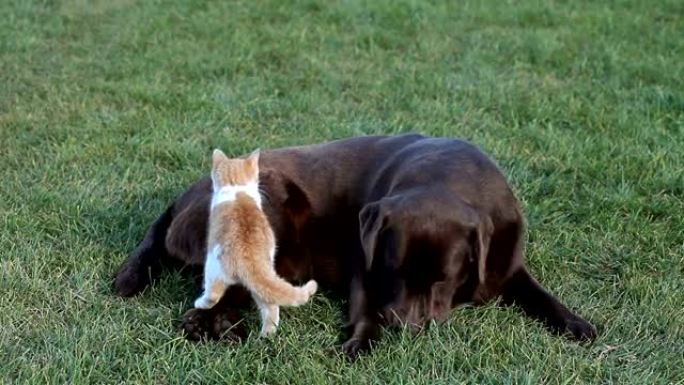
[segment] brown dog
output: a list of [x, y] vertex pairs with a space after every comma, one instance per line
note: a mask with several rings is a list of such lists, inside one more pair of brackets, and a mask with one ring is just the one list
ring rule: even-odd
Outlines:
[[[348, 296], [351, 333], [342, 350], [352, 356], [369, 347], [369, 342], [379, 336], [379, 325], [421, 325], [430, 320], [443, 320], [454, 306], [466, 302], [482, 303], [498, 297], [506, 304], [516, 304], [528, 315], [544, 323], [551, 331], [580, 340], [591, 340], [597, 335], [594, 327], [570, 311], [540, 286], [524, 267], [522, 262], [524, 222], [519, 205], [504, 177], [492, 161], [475, 147], [462, 141], [412, 135], [359, 137], [317, 145], [281, 149], [262, 152], [259, 166], [265, 211], [274, 229], [278, 244], [276, 267], [279, 274], [291, 282], [300, 283], [313, 279], [330, 292]], [[204, 261], [211, 183], [208, 176], [192, 186], [153, 224], [140, 244], [120, 269], [114, 286], [120, 296], [131, 296], [143, 290], [168, 262], [180, 261], [187, 265], [201, 266]], [[184, 317], [183, 327], [189, 338], [217, 338], [228, 335], [236, 316], [232, 309], [250, 304], [245, 290], [238, 287], [225, 295], [223, 300], [211, 310], [191, 309]]]

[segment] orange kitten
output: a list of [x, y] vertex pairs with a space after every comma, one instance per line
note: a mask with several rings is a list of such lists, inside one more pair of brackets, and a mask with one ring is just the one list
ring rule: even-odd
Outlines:
[[313, 279], [300, 287], [293, 286], [277, 275], [274, 268], [275, 242], [274, 234], [268, 221], [261, 208], [261, 197], [258, 190], [258, 166], [259, 152], [255, 151], [245, 159], [230, 159], [218, 149], [213, 151], [213, 164], [212, 171], [213, 193], [210, 212], [206, 262], [204, 268], [204, 293], [195, 302], [195, 308], [209, 309], [216, 304], [230, 285], [241, 283], [250, 290], [259, 308], [262, 324], [261, 335], [274, 333], [279, 322], [279, 306], [298, 306], [307, 302], [317, 289], [317, 284]]

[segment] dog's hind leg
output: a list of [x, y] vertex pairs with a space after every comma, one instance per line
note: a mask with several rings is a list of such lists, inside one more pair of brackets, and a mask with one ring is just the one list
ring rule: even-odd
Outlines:
[[140, 293], [154, 279], [158, 277], [166, 260], [168, 259], [165, 243], [167, 231], [173, 219], [172, 212], [174, 207], [169, 207], [151, 226], [148, 230], [144, 238], [119, 269], [116, 275], [114, 286], [116, 294], [123, 297], [129, 297]]

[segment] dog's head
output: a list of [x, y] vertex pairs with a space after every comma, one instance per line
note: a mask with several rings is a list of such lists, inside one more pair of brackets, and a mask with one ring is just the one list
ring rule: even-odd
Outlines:
[[[437, 196], [432, 199], [414, 199], [410, 196], [384, 198], [365, 206], [359, 214], [361, 244], [364, 252], [367, 272], [370, 277], [371, 291], [388, 322], [405, 325], [422, 324], [428, 319], [444, 319], [451, 308], [455, 293], [473, 292], [478, 284], [485, 281], [486, 261], [491, 235], [491, 226], [473, 209], [465, 205], [455, 209], [453, 205], [448, 205]], [[470, 289], [462, 287], [467, 284]]]

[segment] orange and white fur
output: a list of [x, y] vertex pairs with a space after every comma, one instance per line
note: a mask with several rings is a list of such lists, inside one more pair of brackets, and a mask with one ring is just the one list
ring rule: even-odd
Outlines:
[[249, 289], [259, 309], [262, 323], [261, 335], [268, 335], [276, 331], [279, 320], [279, 306], [298, 306], [307, 302], [317, 289], [317, 284], [313, 279], [299, 287], [293, 286], [277, 275], [274, 267], [275, 237], [267, 218], [261, 209], [261, 198], [258, 188], [258, 165], [259, 155], [258, 150], [244, 159], [231, 159], [218, 149], [213, 152], [212, 180], [213, 188], [209, 221], [207, 252], [204, 270], [204, 292], [194, 303], [195, 308], [207, 309], [213, 307], [220, 299], [229, 286], [240, 283]]

